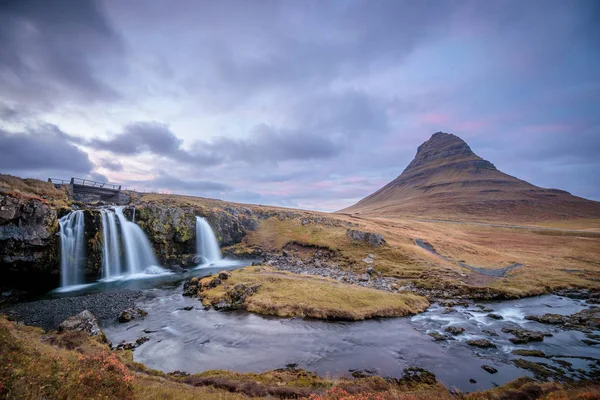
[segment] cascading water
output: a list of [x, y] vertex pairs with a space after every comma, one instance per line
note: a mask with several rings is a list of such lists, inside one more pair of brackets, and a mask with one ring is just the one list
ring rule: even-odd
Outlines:
[[122, 268], [119, 238], [119, 234], [115, 216], [115, 213], [107, 210], [101, 210], [103, 239], [102, 278], [105, 279], [111, 279], [119, 276], [123, 274]]
[[83, 265], [85, 257], [84, 240], [84, 215], [82, 210], [74, 211], [59, 219], [61, 251], [61, 286], [64, 287], [81, 284], [83, 280]]
[[212, 263], [220, 261], [222, 258], [219, 245], [214, 233], [211, 227], [205, 218], [196, 216], [196, 241], [197, 255], [203, 257], [207, 263]]
[[119, 223], [123, 240], [125, 258], [126, 260], [126, 274], [135, 274], [142, 273], [147, 271], [151, 273], [163, 272], [162, 268], [159, 267], [152, 248], [148, 239], [141, 228], [136, 224], [127, 220], [123, 214], [123, 207], [116, 207], [115, 212], [118, 218]]

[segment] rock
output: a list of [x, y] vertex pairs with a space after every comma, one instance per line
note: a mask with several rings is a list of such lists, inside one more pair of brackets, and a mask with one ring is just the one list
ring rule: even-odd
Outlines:
[[371, 266], [370, 266], [366, 268], [366, 273], [370, 275], [372, 275], [374, 271], [374, 268]]
[[78, 331], [87, 333], [90, 336], [100, 336], [105, 339], [104, 333], [100, 327], [98, 322], [94, 315], [88, 310], [84, 310], [78, 314], [68, 318], [59, 325], [57, 330], [60, 333], [71, 331]]
[[434, 385], [437, 383], [436, 378], [434, 374], [422, 368], [416, 367], [409, 367], [404, 370], [403, 375], [399, 380], [391, 379], [393, 381], [399, 386], [410, 386], [408, 387], [427, 385]]
[[364, 282], [365, 282], [369, 281], [370, 277], [368, 274], [364, 274], [359, 277], [359, 281]]
[[150, 340], [150, 338], [146, 336], [142, 336], [144, 337], [141, 337], [136, 340], [136, 344], [138, 344], [138, 346]]
[[481, 368], [485, 370], [487, 372], [491, 374], [494, 374], [498, 372], [499, 371], [495, 368], [491, 366], [487, 365], [482, 365]]
[[477, 382], [475, 379], [471, 378], [469, 380], [470, 383], [474, 384], [478, 383]]
[[135, 307], [133, 308], [129, 308], [123, 311], [117, 320], [121, 323], [126, 323], [131, 321], [131, 320], [144, 318], [149, 313], [139, 308]]
[[473, 339], [471, 340], [465, 341], [468, 345], [481, 348], [497, 348], [497, 346], [493, 343], [486, 339]]
[[435, 341], [444, 341], [452, 339], [452, 338], [447, 335], [444, 335], [438, 332], [431, 332], [427, 334], [432, 337]]
[[547, 333], [532, 331], [521, 328], [515, 327], [505, 327], [501, 330], [506, 333], [511, 333], [516, 337], [508, 339], [515, 344], [524, 344], [533, 341], [543, 341], [545, 336], [552, 336], [551, 334]]
[[450, 307], [445, 307], [445, 308], [442, 312], [442, 314], [448, 314], [456, 312], [456, 310], [454, 308]]
[[195, 307], [193, 306], [185, 306], [187, 307], [183, 307], [182, 310], [186, 311], [190, 311]]
[[458, 335], [459, 335], [465, 332], [465, 328], [456, 326], [449, 326], [445, 328], [445, 331], [455, 336]]
[[499, 336], [495, 331], [491, 330], [482, 329], [482, 333], [484, 333], [490, 336], [495, 337]]
[[532, 315], [526, 316], [525, 317], [526, 320], [531, 320], [536, 321], [541, 323], [552, 324], [560, 325], [565, 323], [565, 318], [563, 315], [557, 314], [552, 314], [548, 313], [541, 316]]
[[198, 278], [194, 277], [184, 283], [183, 290], [183, 296], [187, 296], [194, 297], [198, 296], [199, 286], [199, 282]]
[[227, 280], [232, 274], [230, 272], [223, 270], [224, 271], [220, 271], [218, 275], [218, 278], [222, 280]]
[[372, 258], [368, 257], [367, 257], [362, 260], [362, 261], [366, 263], [367, 264], [373, 264], [374, 260]]
[[546, 354], [542, 351], [538, 350], [517, 349], [512, 351], [512, 354], [522, 356], [534, 357], [538, 357], [545, 358]]
[[386, 243], [385, 239], [380, 235], [375, 233], [359, 231], [360, 230], [347, 229], [347, 236], [351, 239], [355, 241], [365, 242], [366, 243], [373, 247], [380, 247]]
[[127, 342], [123, 341], [118, 344], [115, 349], [118, 350], [130, 350], [132, 351], [144, 343], [150, 340], [150, 338], [146, 336], [144, 336], [139, 338], [134, 342]]
[[501, 315], [493, 313], [489, 313], [488, 315], [487, 313], [487, 317], [497, 320], [501, 320], [504, 318]]
[[600, 342], [594, 340], [588, 339], [582, 339], [581, 341], [586, 344], [590, 346], [599, 345], [600, 345]]

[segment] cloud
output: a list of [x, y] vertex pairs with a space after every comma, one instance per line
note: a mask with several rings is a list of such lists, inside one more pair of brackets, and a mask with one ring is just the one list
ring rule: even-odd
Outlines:
[[0, 130], [0, 147], [1, 151], [0, 164], [0, 169], [14, 171], [20, 171], [24, 172], [46, 170], [69, 172], [80, 174], [87, 174], [91, 172], [93, 167], [87, 154], [72, 144], [65, 133], [50, 125], [46, 125], [30, 131], [17, 133]]
[[31, 0], [5, 1], [0, 4], [0, 89], [0, 94], [31, 103], [53, 99], [67, 94], [85, 101], [117, 97], [116, 91], [100, 78], [101, 72], [96, 65], [99, 60], [110, 60], [120, 55], [123, 49], [118, 36], [111, 27], [98, 1], [90, 0], [59, 0], [50, 2]]
[[119, 172], [123, 171], [124, 169], [123, 165], [116, 158], [114, 159], [104, 158], [100, 160], [100, 166], [103, 168], [110, 170], [110, 171]]
[[158, 175], [156, 178], [146, 181], [131, 182], [131, 184], [140, 184], [151, 189], [179, 191], [184, 193], [199, 194], [210, 192], [226, 192], [232, 190], [230, 186], [222, 183], [204, 180], [200, 180], [192, 179], [186, 180], [175, 177], [163, 171], [159, 171]]
[[134, 122], [124, 127], [123, 132], [116, 135], [109, 139], [92, 139], [89, 144], [93, 147], [102, 150], [110, 151], [116, 154], [134, 155], [149, 152], [157, 155], [170, 156], [176, 156], [180, 150], [182, 140], [178, 138], [174, 135], [166, 124], [154, 122]]

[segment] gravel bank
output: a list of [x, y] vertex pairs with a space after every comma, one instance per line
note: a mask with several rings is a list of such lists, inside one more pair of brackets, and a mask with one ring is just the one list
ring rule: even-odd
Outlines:
[[116, 319], [124, 309], [135, 306], [135, 303], [143, 293], [139, 291], [124, 290], [120, 291], [107, 292], [74, 297], [62, 298], [43, 300], [17, 304], [1, 311], [5, 313], [15, 320], [29, 325], [38, 326], [46, 330], [56, 329], [59, 324], [67, 318], [80, 312], [87, 309], [101, 322], [105, 322]]

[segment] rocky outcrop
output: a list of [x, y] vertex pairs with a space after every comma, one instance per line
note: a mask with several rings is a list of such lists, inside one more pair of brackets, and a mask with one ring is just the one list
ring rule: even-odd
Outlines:
[[131, 321], [135, 319], [139, 319], [143, 318], [147, 316], [148, 312], [137, 307], [132, 307], [134, 308], [129, 308], [123, 311], [117, 320], [121, 323], [126, 323]]
[[196, 221], [196, 216], [204, 217], [212, 227], [221, 247], [230, 246], [241, 242], [245, 235], [250, 231], [257, 229], [259, 220], [267, 218], [272, 214], [256, 212], [248, 208], [242, 207], [237, 208], [229, 207], [222, 209], [213, 209], [209, 210], [201, 207], [188, 206], [182, 207], [172, 207], [155, 203], [143, 203], [136, 208], [136, 222], [141, 226], [152, 242], [160, 262], [166, 266], [173, 264], [182, 265], [188, 267], [197, 264], [194, 259], [196, 252], [196, 239], [195, 235]]
[[59, 229], [57, 209], [39, 199], [24, 198], [7, 195], [0, 195], [0, 282], [8, 287], [21, 287], [31, 290], [48, 288], [56, 285], [59, 278], [59, 240], [56, 235]]
[[108, 342], [95, 316], [89, 310], [84, 310], [78, 314], [70, 317], [61, 323], [57, 329], [59, 333], [69, 332], [73, 331], [86, 333], [89, 336], [97, 336], [104, 342]]
[[579, 331], [589, 332], [600, 329], [600, 307], [591, 307], [574, 314], [566, 316], [558, 314], [545, 314], [540, 316], [532, 315], [526, 316], [525, 319], [553, 325], [558, 325], [566, 329], [581, 330]]
[[501, 330], [506, 333], [510, 333], [514, 335], [514, 337], [509, 339], [512, 343], [517, 344], [523, 344], [528, 343], [534, 341], [543, 341], [544, 337], [548, 336], [552, 336], [552, 334], [540, 332], [532, 331], [517, 327], [505, 327]]
[[355, 241], [364, 242], [368, 244], [373, 247], [380, 247], [386, 243], [385, 239], [380, 235], [375, 233], [359, 231], [360, 230], [347, 229], [347, 236], [351, 239]]

